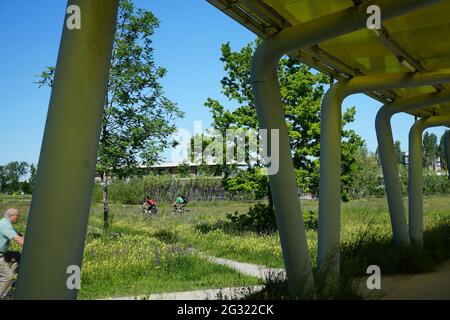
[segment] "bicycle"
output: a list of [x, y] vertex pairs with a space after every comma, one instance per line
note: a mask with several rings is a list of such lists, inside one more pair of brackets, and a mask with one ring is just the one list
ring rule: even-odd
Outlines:
[[183, 214], [187, 212], [188, 212], [192, 211], [185, 206], [187, 205], [182, 205], [184, 206], [180, 206], [178, 207], [174, 206], [171, 211], [172, 214], [178, 213]]
[[140, 213], [144, 215], [156, 215], [158, 212], [158, 210], [156, 206], [148, 206], [150, 207], [143, 205], [145, 206], [141, 206]]

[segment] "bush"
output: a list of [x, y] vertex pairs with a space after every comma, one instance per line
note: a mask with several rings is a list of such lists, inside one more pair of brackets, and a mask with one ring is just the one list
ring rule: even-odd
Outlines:
[[228, 214], [227, 217], [235, 229], [241, 231], [251, 231], [259, 233], [270, 233], [276, 231], [277, 229], [276, 221], [273, 209], [268, 207], [268, 205], [260, 203], [257, 203], [256, 205], [250, 208], [248, 213], [239, 215], [237, 211], [233, 214]]
[[434, 171], [424, 170], [424, 186], [423, 184], [424, 189], [424, 193], [428, 195], [435, 194], [441, 194], [448, 193], [450, 190], [450, 181], [447, 175], [446, 174], [440, 175], [439, 175]]
[[314, 230], [318, 230], [318, 219], [317, 214], [313, 211], [310, 210], [303, 213], [303, 218], [306, 230], [307, 229]]
[[[271, 233], [278, 230], [275, 215], [273, 209], [268, 207], [269, 206], [258, 202], [255, 206], [251, 207], [248, 213], [239, 215], [237, 211], [233, 214], [228, 214], [227, 217], [229, 221], [228, 223], [233, 231], [250, 231], [265, 234]], [[317, 214], [313, 211], [307, 211], [303, 213], [303, 218], [306, 229], [317, 230], [318, 226], [318, 221]]]
[[92, 195], [92, 203], [101, 203], [103, 198], [102, 191], [102, 186], [100, 183], [96, 182], [94, 185]]

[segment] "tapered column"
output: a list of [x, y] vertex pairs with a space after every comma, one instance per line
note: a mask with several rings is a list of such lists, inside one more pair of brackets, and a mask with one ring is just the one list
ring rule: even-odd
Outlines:
[[[39, 162], [36, 181], [25, 237], [25, 242], [17, 286], [16, 299], [76, 299], [78, 290], [70, 290], [67, 285], [67, 271], [69, 266], [81, 266], [95, 171], [97, 150], [102, 122], [103, 108], [106, 92], [118, 5], [118, 0], [69, 0], [68, 6], [77, 6], [80, 10], [80, 29], [69, 29], [65, 20], [62, 36]], [[69, 10], [66, 19], [77, 19], [71, 15], [78, 11]]]
[[341, 106], [343, 99], [342, 85], [335, 85], [327, 92], [322, 103], [321, 120], [320, 162], [319, 211], [318, 265], [322, 273], [327, 275], [326, 283], [334, 283], [338, 280], [339, 272], [340, 250], [340, 214], [341, 192], [341, 131], [342, 121]]
[[391, 124], [391, 119], [394, 114], [411, 111], [418, 108], [444, 103], [450, 101], [450, 91], [443, 91], [408, 98], [398, 99], [391, 103], [384, 105], [377, 114], [376, 123], [375, 122], [381, 164], [383, 172], [386, 194], [388, 202], [394, 241], [398, 244], [405, 244], [409, 242], [405, 220], [406, 214], [398, 168], [398, 164], [395, 150]]
[[409, 134], [409, 211], [409, 222], [408, 220], [410, 238], [413, 243], [422, 244], [423, 226], [423, 169], [422, 171], [423, 161], [422, 134], [424, 127], [425, 119], [418, 120], [412, 127]]
[[[268, 112], [264, 112], [261, 108], [257, 108], [260, 127], [263, 129], [278, 130], [279, 134], [279, 141], [270, 141], [271, 144], [278, 143], [279, 162], [278, 171], [272, 173], [269, 177], [278, 228], [280, 233], [280, 239], [286, 268], [287, 276], [290, 282], [291, 290], [294, 294], [308, 295], [312, 295], [313, 282], [311, 265], [307, 247], [307, 242], [303, 219], [300, 209], [300, 204], [295, 176], [292, 173], [294, 169], [286, 124], [284, 111], [281, 106], [275, 108], [267, 109]], [[277, 79], [273, 78], [272, 80], [261, 83], [254, 88], [255, 96], [257, 105], [269, 105], [273, 106], [281, 104], [281, 98]], [[268, 144], [265, 149], [271, 150]]]
[[409, 151], [410, 155], [409, 168], [409, 228], [410, 241], [418, 245], [422, 245], [423, 243], [424, 220], [423, 201], [423, 150], [422, 137], [423, 131], [430, 127], [447, 126], [450, 124], [450, 113], [446, 113], [440, 115], [418, 120], [411, 128], [409, 135]]

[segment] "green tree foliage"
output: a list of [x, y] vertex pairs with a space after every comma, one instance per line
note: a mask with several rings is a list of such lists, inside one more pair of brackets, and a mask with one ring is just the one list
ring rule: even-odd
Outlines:
[[190, 176], [190, 166], [188, 162], [183, 162], [179, 164], [177, 168], [178, 172], [178, 173], [181, 177], [185, 178]]
[[382, 195], [384, 191], [381, 176], [381, 169], [376, 155], [369, 152], [365, 144], [359, 147], [355, 155], [356, 160], [351, 175], [349, 191], [351, 196], [357, 198]]
[[0, 164], [0, 194], [5, 192], [6, 182], [6, 173], [5, 166], [1, 166]]
[[34, 189], [35, 183], [36, 178], [37, 170], [36, 166], [34, 164], [30, 164], [30, 177], [28, 183], [29, 181], [31, 192], [29, 193], [32, 193]]
[[[97, 169], [102, 175], [104, 190], [104, 218], [105, 230], [108, 226], [108, 183], [110, 175], [121, 178], [136, 174], [136, 169], [140, 164], [151, 165], [158, 161], [163, 150], [171, 143], [170, 136], [175, 131], [174, 120], [184, 115], [176, 105], [165, 97], [160, 81], [166, 74], [167, 70], [155, 64], [152, 38], [159, 22], [152, 12], [135, 7], [131, 0], [121, 0], [112, 57], [107, 96], [105, 100], [103, 123], [98, 154]], [[53, 80], [54, 68], [49, 68], [41, 74], [39, 85], [51, 85]]]
[[435, 166], [438, 152], [437, 137], [435, 134], [427, 132], [424, 133], [423, 140], [424, 164], [424, 167], [432, 169], [435, 169]]
[[[261, 234], [269, 234], [278, 230], [276, 220], [273, 209], [269, 205], [258, 203], [251, 207], [250, 207], [248, 212], [240, 215], [237, 211], [232, 214], [227, 214], [227, 220], [225, 227], [230, 230], [237, 232], [245, 232], [249, 231]], [[317, 213], [309, 210], [303, 213], [303, 217], [305, 228], [308, 230], [317, 230], [318, 226], [318, 220]]]
[[397, 163], [402, 164], [403, 164], [403, 157], [401, 147], [401, 142], [397, 140], [394, 144], [396, 159], [397, 159]]
[[424, 177], [423, 187], [424, 189], [424, 194], [428, 195], [445, 194], [450, 192], [450, 180], [447, 175], [443, 175], [439, 174], [434, 170], [425, 169], [423, 173]]
[[225, 180], [224, 183], [226, 189], [237, 194], [239, 193], [242, 194], [251, 195], [257, 200], [261, 200], [267, 195], [267, 191], [269, 187], [268, 177], [263, 172], [261, 168], [256, 167], [252, 167], [245, 171], [241, 171], [231, 178]]
[[23, 189], [24, 183], [21, 179], [28, 174], [29, 170], [29, 164], [26, 162], [13, 161], [3, 166], [0, 166], [0, 193], [15, 193], [23, 191], [28, 191]]
[[446, 130], [444, 134], [441, 137], [437, 152], [437, 158], [438, 156], [441, 162], [441, 166], [442, 170], [448, 170], [448, 166], [447, 161], [445, 150], [445, 137], [446, 133], [450, 130]]
[[[298, 185], [303, 191], [317, 193], [318, 188], [320, 141], [320, 109], [325, 87], [329, 82], [328, 78], [322, 74], [311, 72], [310, 68], [292, 59], [285, 57], [280, 61], [278, 70], [283, 104], [285, 106], [286, 122], [289, 131], [290, 141], [293, 152], [293, 160], [296, 171]], [[257, 129], [257, 118], [250, 78], [251, 62], [258, 40], [247, 45], [239, 51], [232, 51], [230, 43], [223, 44], [221, 49], [222, 53], [221, 62], [223, 62], [226, 75], [221, 82], [223, 94], [230, 100], [231, 105], [227, 108], [218, 101], [210, 98], [206, 101], [205, 105], [211, 112], [213, 119], [213, 127], [223, 132], [228, 129], [244, 128]], [[343, 129], [343, 182], [344, 186], [348, 185], [355, 153], [362, 141], [360, 137], [351, 129]], [[350, 108], [343, 114], [343, 126], [354, 121], [355, 113], [355, 108]], [[236, 109], [230, 110], [233, 105], [238, 105]]]

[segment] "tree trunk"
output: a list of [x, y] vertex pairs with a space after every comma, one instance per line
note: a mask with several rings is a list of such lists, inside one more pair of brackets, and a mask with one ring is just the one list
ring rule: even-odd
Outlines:
[[104, 171], [102, 175], [103, 189], [103, 195], [104, 223], [104, 231], [107, 232], [109, 228], [109, 213], [108, 194], [108, 176], [106, 171]]

